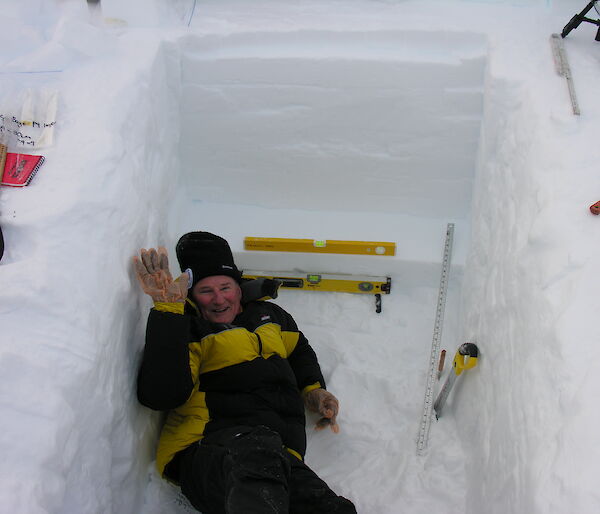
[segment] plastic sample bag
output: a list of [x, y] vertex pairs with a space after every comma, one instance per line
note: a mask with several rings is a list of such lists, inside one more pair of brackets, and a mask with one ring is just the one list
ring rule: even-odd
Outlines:
[[53, 145], [58, 103], [58, 91], [54, 89], [45, 87], [30, 87], [17, 91], [10, 91], [4, 94], [0, 100], [0, 137], [4, 139], [10, 152], [16, 152], [31, 153]]

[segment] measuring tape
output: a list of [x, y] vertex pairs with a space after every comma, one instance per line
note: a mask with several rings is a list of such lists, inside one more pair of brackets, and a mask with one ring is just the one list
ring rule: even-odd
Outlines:
[[450, 222], [447, 226], [443, 257], [439, 292], [438, 297], [431, 351], [429, 371], [426, 388], [423, 412], [421, 419], [417, 444], [417, 454], [421, 456], [427, 445], [431, 423], [433, 402], [434, 402], [434, 391], [437, 375], [437, 369], [441, 339], [445, 306], [446, 300], [452, 248], [454, 228], [454, 224]]

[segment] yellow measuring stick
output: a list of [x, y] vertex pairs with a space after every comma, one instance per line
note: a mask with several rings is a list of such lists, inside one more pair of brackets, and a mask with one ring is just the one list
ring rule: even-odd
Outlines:
[[253, 237], [244, 237], [244, 249], [251, 251], [303, 252], [308, 253], [349, 254], [381, 256], [395, 256], [396, 244], [392, 242], [357, 241], [335, 240], [324, 240], [281, 238]]

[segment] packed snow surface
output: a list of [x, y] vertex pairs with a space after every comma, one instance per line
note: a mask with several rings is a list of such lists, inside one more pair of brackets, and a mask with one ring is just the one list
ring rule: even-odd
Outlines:
[[[47, 159], [29, 187], [0, 189], [0, 221], [7, 247], [0, 265], [0, 511], [23, 514], [190, 512], [184, 498], [154, 472], [154, 453], [161, 417], [136, 403], [135, 380], [150, 300], [139, 290], [130, 262], [140, 248], [163, 245], [172, 250], [178, 237], [188, 230], [210, 230], [229, 239], [240, 268], [390, 276], [393, 292], [383, 297], [383, 312], [376, 314], [373, 296], [284, 290], [276, 301], [293, 315], [317, 352], [330, 390], [341, 400], [340, 433], [314, 432], [309, 422], [307, 462], [339, 493], [352, 499], [361, 514], [491, 514], [594, 513], [600, 511], [597, 395], [600, 354], [594, 348], [600, 336], [596, 312], [600, 220], [587, 209], [599, 199], [600, 51], [593, 25], [584, 23], [564, 40], [582, 115], [572, 114], [566, 81], [555, 72], [549, 37], [584, 7], [583, 2], [540, 0], [503, 1], [329, 2], [102, 0], [102, 11], [90, 11], [83, 0], [35, 0], [2, 6], [0, 115], [21, 117], [27, 104], [55, 90], [59, 98], [53, 144], [37, 151]], [[425, 455], [416, 455], [438, 295], [446, 224], [454, 223], [455, 235], [441, 346], [451, 358], [460, 342], [475, 341], [481, 353], [477, 367], [461, 376], [439, 421], [434, 421]], [[396, 257], [342, 256], [244, 251], [244, 236], [394, 241]], [[8, 151], [20, 148], [12, 134]]]

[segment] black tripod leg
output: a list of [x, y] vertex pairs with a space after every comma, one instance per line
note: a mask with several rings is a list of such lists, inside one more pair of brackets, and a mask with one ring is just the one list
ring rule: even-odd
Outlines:
[[592, 0], [580, 13], [575, 15], [567, 24], [563, 29], [561, 33], [562, 38], [564, 38], [573, 30], [579, 27], [584, 18], [588, 11], [592, 9], [596, 1], [597, 0]]

